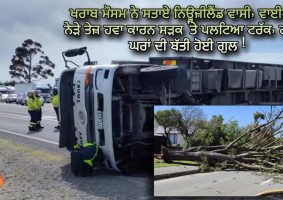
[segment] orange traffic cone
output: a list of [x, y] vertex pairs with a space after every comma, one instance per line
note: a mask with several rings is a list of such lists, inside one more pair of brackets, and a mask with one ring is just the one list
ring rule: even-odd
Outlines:
[[4, 177], [0, 175], [0, 186], [1, 188], [4, 184]]

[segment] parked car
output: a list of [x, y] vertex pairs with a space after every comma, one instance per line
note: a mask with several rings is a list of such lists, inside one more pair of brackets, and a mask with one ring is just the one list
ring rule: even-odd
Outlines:
[[8, 94], [7, 98], [6, 99], [6, 103], [11, 103], [16, 102], [17, 96], [17, 94]]
[[6, 102], [7, 96], [8, 98], [8, 94], [2, 94], [1, 97], [1, 102]]
[[20, 101], [22, 97], [23, 93], [19, 93], [18, 95], [17, 93], [16, 104], [20, 104]]
[[27, 95], [27, 93], [22, 93], [22, 94], [19, 100], [19, 104], [23, 105], [22, 106], [26, 105]]
[[16, 104], [26, 105], [24, 104], [26, 104], [27, 94], [25, 93], [20, 93], [17, 95]]

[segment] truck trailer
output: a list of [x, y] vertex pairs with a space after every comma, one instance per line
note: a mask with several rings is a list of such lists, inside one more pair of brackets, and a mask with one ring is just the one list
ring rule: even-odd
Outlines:
[[[143, 62], [127, 61], [116, 61], [106, 65], [100, 65], [95, 62], [90, 61], [86, 47], [74, 49], [63, 52], [63, 56], [67, 69], [62, 72], [59, 81], [59, 91], [60, 129], [59, 148], [66, 147], [69, 151], [73, 151], [75, 145], [89, 142], [98, 144], [105, 156], [105, 164], [108, 168], [123, 172], [138, 168], [149, 169], [153, 166], [153, 149], [154, 105], [172, 105], [221, 104], [225, 105], [244, 104], [279, 104], [283, 101], [282, 86], [282, 66], [278, 65], [206, 59], [187, 57], [152, 57], [147, 61]], [[72, 57], [84, 54], [85, 52], [88, 58], [83, 67], [69, 68], [68, 63], [73, 61], [66, 60], [66, 57]]]

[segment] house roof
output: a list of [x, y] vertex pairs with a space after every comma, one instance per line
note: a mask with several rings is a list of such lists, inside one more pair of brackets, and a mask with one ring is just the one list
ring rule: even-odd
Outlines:
[[0, 90], [3, 91], [13, 91], [16, 89], [14, 87], [10, 86], [0, 85]]
[[[157, 134], [158, 135], [159, 134], [163, 134], [165, 132], [163, 127], [162, 126], [158, 126], [156, 130], [154, 132], [155, 136]], [[172, 129], [170, 132], [170, 134], [178, 134], [179, 133], [176, 129]]]
[[6, 86], [7, 90], [10, 91], [14, 91], [15, 89], [15, 87], [11, 86]]

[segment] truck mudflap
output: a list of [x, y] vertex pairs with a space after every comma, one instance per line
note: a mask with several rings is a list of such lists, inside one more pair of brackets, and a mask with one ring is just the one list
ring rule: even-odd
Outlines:
[[61, 75], [60, 79], [59, 92], [59, 99], [60, 105], [59, 110], [60, 126], [59, 147], [60, 148], [64, 148], [65, 146], [68, 150], [72, 150], [74, 145], [77, 143], [77, 138], [75, 137], [74, 122], [74, 118], [73, 109], [69, 109], [73, 107], [73, 82], [75, 71], [75, 69], [69, 69], [64, 71]]

